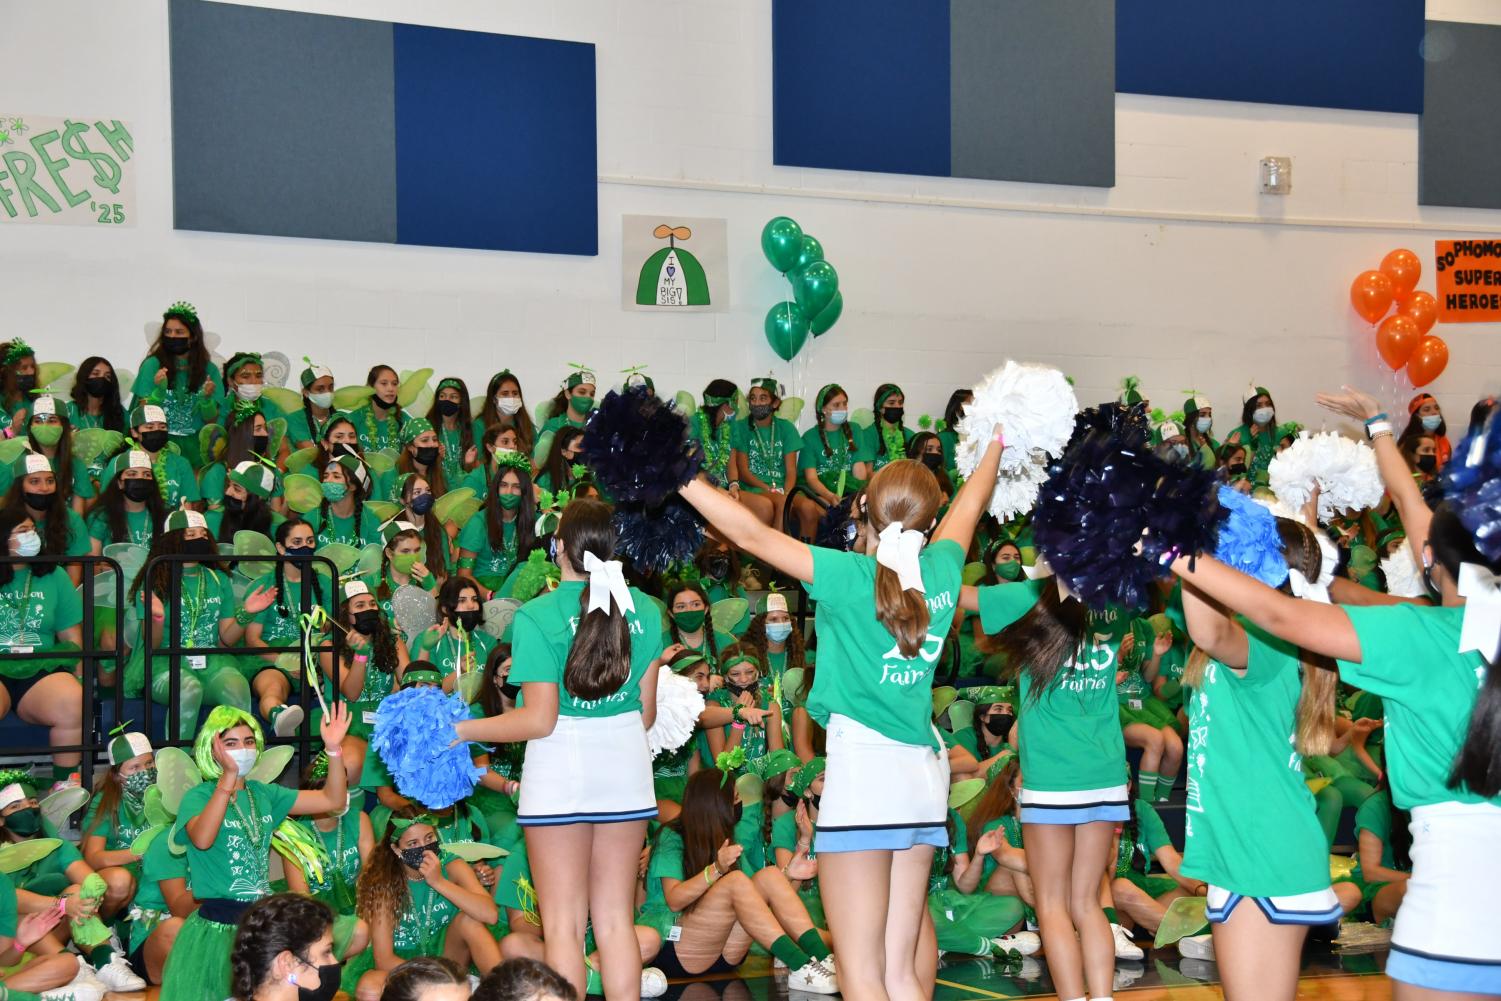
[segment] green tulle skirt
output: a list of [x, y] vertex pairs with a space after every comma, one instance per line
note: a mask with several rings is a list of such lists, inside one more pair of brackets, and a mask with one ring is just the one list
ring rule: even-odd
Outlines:
[[209, 921], [195, 912], [186, 919], [169, 954], [164, 971], [161, 998], [173, 1001], [223, 1001], [231, 995], [231, 968], [230, 961], [236, 926]]

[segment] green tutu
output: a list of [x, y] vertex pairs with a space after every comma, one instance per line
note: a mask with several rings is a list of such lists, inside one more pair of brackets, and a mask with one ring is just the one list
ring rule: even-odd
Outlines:
[[1179, 884], [1169, 876], [1157, 875], [1146, 875], [1133, 869], [1127, 872], [1124, 878], [1155, 900], [1160, 897], [1174, 890], [1179, 888]]
[[161, 997], [173, 1001], [222, 1001], [231, 995], [231, 956], [236, 926], [209, 921], [195, 912], [186, 919], [169, 954], [164, 971]]
[[26, 659], [11, 660], [7, 658], [0, 659], [0, 677], [15, 679], [26, 679], [63, 670], [71, 670], [78, 662], [79, 645], [69, 642], [59, 642], [34, 647], [34, 652], [73, 652], [71, 656], [52, 658]]
[[1133, 724], [1143, 724], [1158, 728], [1175, 726], [1177, 721], [1176, 713], [1165, 703], [1154, 697], [1143, 699], [1141, 709], [1132, 709], [1127, 703], [1119, 706], [1119, 718], [1122, 726]]

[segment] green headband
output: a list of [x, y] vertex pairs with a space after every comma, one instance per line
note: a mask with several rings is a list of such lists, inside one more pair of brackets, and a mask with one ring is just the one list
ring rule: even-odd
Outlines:
[[440, 819], [432, 813], [423, 813], [410, 819], [392, 817], [390, 822], [395, 831], [399, 834], [403, 833], [415, 824], [422, 824], [436, 828], [440, 825]]
[[705, 658], [700, 654], [691, 652], [688, 656], [682, 657], [670, 666], [675, 674], [681, 674], [699, 663], [704, 662]]
[[959, 698], [965, 699], [977, 706], [997, 704], [1016, 704], [1016, 692], [1013, 686], [986, 685], [967, 688], [957, 692]]
[[4, 355], [0, 362], [6, 365], [10, 365], [26, 357], [33, 357], [35, 353], [34, 349], [22, 339], [18, 337], [11, 340], [8, 344]]
[[800, 797], [804, 795], [818, 777], [824, 773], [827, 761], [822, 757], [814, 757], [799, 770], [788, 784], [788, 790], [795, 795]]
[[425, 684], [442, 685], [442, 676], [436, 669], [418, 669], [404, 672], [401, 679], [400, 687], [404, 689], [415, 684]]
[[231, 378], [235, 373], [246, 365], [252, 363], [263, 366], [262, 355], [257, 352], [246, 352], [226, 365], [223, 375], [225, 379]]
[[747, 766], [749, 771], [764, 780], [785, 773], [792, 769], [801, 767], [802, 763], [794, 752], [784, 749], [779, 749], [761, 757], [749, 761]]
[[783, 389], [782, 384], [772, 377], [764, 377], [751, 380], [751, 388], [759, 388], [764, 389], [771, 393], [774, 398], [780, 399], [783, 394]]
[[719, 407], [728, 404], [734, 398], [731, 396], [716, 396], [705, 394], [703, 398], [706, 407]]
[[438, 384], [435, 390], [435, 394], [446, 388], [451, 388], [465, 393], [466, 388], [460, 379], [451, 377], [444, 377]]
[[750, 664], [757, 669], [759, 674], [762, 670], [761, 665], [754, 656], [747, 654], [738, 654], [728, 660], [720, 664], [720, 671], [727, 674], [730, 668], [742, 663], [746, 663]]
[[880, 409], [886, 400], [895, 395], [905, 395], [900, 387], [893, 384], [876, 397], [876, 409]]
[[433, 431], [431, 423], [425, 418], [418, 417], [409, 420], [401, 427], [400, 440], [403, 447], [411, 444], [416, 438], [422, 434]]

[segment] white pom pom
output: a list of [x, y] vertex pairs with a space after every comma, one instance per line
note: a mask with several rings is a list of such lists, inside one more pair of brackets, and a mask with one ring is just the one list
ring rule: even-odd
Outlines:
[[1062, 452], [1072, 435], [1079, 406], [1071, 386], [1059, 370], [1009, 361], [988, 375], [973, 388], [973, 401], [965, 406], [965, 416], [955, 428], [959, 437], [955, 451], [956, 467], [965, 478], [973, 474], [998, 425], [1002, 428], [1005, 440], [997, 486], [991, 498], [990, 512], [1002, 522], [1032, 509], [1039, 485], [1046, 480], [1046, 460]]
[[1392, 554], [1382, 559], [1381, 567], [1386, 579], [1387, 593], [1395, 597], [1412, 598], [1424, 597], [1428, 594], [1421, 572], [1417, 566], [1411, 549], [1405, 540]]
[[1330, 432], [1300, 436], [1284, 451], [1272, 459], [1268, 469], [1270, 487], [1283, 503], [1300, 510], [1307, 503], [1316, 485], [1319, 490], [1317, 519], [1325, 525], [1338, 514], [1363, 511], [1380, 503], [1384, 490], [1377, 467], [1375, 453], [1367, 444]]
[[699, 718], [705, 707], [704, 699], [693, 681], [676, 674], [668, 667], [664, 665], [659, 668], [655, 720], [647, 735], [649, 748], [653, 756], [682, 747], [696, 732]]

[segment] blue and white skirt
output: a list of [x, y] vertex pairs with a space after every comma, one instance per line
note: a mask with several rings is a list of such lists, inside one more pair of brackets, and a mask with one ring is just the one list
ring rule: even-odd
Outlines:
[[657, 812], [651, 757], [640, 712], [632, 712], [606, 717], [559, 716], [552, 735], [527, 742], [520, 784], [517, 821], [520, 826], [553, 826], [581, 823], [611, 823], [656, 818]]
[[816, 828], [816, 847], [820, 854], [868, 850], [902, 850], [920, 845], [947, 847], [949, 772], [948, 756], [928, 746], [897, 742], [847, 716], [831, 714], [827, 726], [825, 783]]

